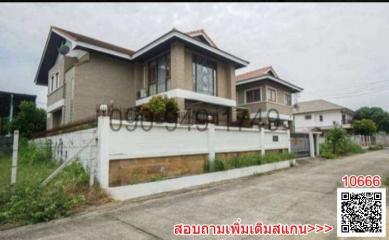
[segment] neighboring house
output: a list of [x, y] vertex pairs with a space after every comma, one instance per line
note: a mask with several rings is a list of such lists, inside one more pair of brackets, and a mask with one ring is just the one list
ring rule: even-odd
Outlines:
[[348, 108], [332, 103], [325, 100], [319, 99], [320, 100], [315, 100], [303, 102], [299, 102], [294, 109], [294, 124], [296, 132], [308, 132], [312, 130], [317, 131], [325, 131], [335, 127], [341, 127], [347, 130], [351, 129], [351, 123], [353, 118], [354, 112]]
[[33, 95], [17, 93], [10, 92], [0, 91], [0, 135], [6, 134], [5, 130], [4, 132], [4, 127], [7, 122], [10, 121], [18, 114], [19, 110], [18, 106], [19, 106], [22, 101], [30, 101], [35, 103], [37, 95]]
[[[48, 129], [93, 117], [96, 113], [96, 107], [100, 104], [108, 104], [112, 102], [115, 106], [125, 109], [129, 107], [140, 106], [148, 102], [151, 96], [158, 94], [163, 94], [176, 99], [181, 110], [187, 110], [206, 109], [227, 116], [226, 112], [236, 107], [235, 70], [245, 66], [249, 63], [218, 48], [215, 44], [203, 30], [184, 33], [174, 29], [136, 51], [123, 48], [82, 35], [56, 27], [51, 27], [35, 80], [35, 84], [48, 86], [47, 105], [48, 118], [47, 123]], [[227, 119], [215, 119], [217, 124]]]
[[245, 73], [237, 76], [236, 86], [238, 107], [248, 110], [251, 119], [260, 119], [265, 122], [268, 117], [274, 119], [280, 119], [285, 127], [290, 127], [293, 119], [293, 102], [294, 94], [302, 91], [303, 89], [280, 78], [271, 66], [269, 66]]

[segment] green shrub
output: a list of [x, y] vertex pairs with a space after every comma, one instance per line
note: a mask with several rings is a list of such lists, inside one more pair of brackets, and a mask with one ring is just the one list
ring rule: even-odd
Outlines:
[[232, 169], [237, 168], [246, 167], [255, 165], [259, 165], [269, 163], [275, 162], [292, 159], [294, 158], [294, 155], [290, 153], [267, 153], [267, 154], [263, 156], [259, 154], [251, 156], [248, 156], [236, 157], [224, 160], [218, 160], [218, 159], [212, 162], [210, 168], [209, 166], [209, 171], [219, 171]]
[[225, 170], [224, 162], [222, 160], [218, 160], [216, 159], [210, 163], [209, 166], [209, 171], [213, 172], [217, 171], [221, 171]]
[[88, 189], [88, 176], [83, 169], [80, 163], [74, 162], [65, 168], [62, 173], [58, 176], [46, 187], [42, 187], [37, 179], [31, 179], [31, 181], [18, 181], [14, 187], [9, 186], [4, 188], [0, 193], [0, 223], [35, 223], [54, 219], [69, 215], [72, 209], [87, 201], [84, 195], [85, 189]]
[[18, 154], [18, 158], [20, 163], [24, 164], [29, 163], [27, 164], [46, 163], [52, 163], [52, 152], [50, 144], [48, 141], [39, 143], [31, 142], [29, 142], [25, 139], [21, 139], [19, 146]]
[[346, 136], [344, 131], [340, 131], [336, 127], [336, 129], [329, 130], [331, 131], [325, 136], [327, 137], [325, 143], [320, 144], [320, 156], [324, 158], [331, 159], [337, 158], [339, 156], [347, 155], [351, 154], [364, 153], [365, 151], [362, 147], [357, 144], [356, 144], [350, 140], [350, 139], [347, 135]]
[[384, 178], [384, 182], [383, 182], [385, 186], [389, 187], [389, 176]]

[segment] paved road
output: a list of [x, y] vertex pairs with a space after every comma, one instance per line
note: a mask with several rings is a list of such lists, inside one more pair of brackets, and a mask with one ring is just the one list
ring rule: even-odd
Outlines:
[[[267, 175], [257, 176], [215, 184], [204, 187], [176, 193], [165, 194], [156, 198], [118, 203], [97, 210], [92, 212], [69, 218], [0, 232], [0, 239], [92, 239], [172, 239], [172, 226], [177, 223], [233, 223], [237, 217], [241, 218], [243, 223], [253, 223], [260, 221], [267, 223], [290, 223], [330, 224], [336, 227], [336, 190], [342, 176], [346, 174], [379, 174], [383, 176], [389, 176], [389, 150], [382, 150], [337, 160], [318, 161], [318, 160], [302, 163], [297, 167]], [[336, 239], [336, 230], [329, 234], [310, 235], [309, 239]], [[245, 238], [249, 239], [261, 239], [259, 238]]]

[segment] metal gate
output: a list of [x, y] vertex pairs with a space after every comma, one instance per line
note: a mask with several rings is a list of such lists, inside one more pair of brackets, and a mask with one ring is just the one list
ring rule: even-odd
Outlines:
[[291, 150], [293, 154], [295, 154], [296, 157], [306, 157], [310, 156], [310, 149], [309, 138], [309, 134], [303, 133], [291, 133]]

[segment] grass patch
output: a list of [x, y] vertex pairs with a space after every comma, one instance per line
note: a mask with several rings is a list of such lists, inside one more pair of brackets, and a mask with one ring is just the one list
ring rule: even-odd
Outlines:
[[383, 184], [388, 187], [389, 187], [389, 176], [388, 176], [384, 177], [384, 179]]
[[258, 154], [258, 155], [238, 157], [233, 158], [225, 160], [216, 159], [207, 166], [209, 172], [221, 171], [226, 170], [245, 167], [270, 163], [276, 162], [293, 159], [294, 155], [290, 153], [269, 153], [263, 156]]
[[110, 200], [99, 187], [89, 188], [89, 177], [82, 167], [80, 163], [75, 162], [66, 167], [61, 174], [56, 177], [47, 186], [43, 187], [39, 184], [60, 165], [52, 159], [50, 147], [47, 145], [37, 145], [33, 143], [28, 143], [22, 139], [19, 150], [18, 163], [17, 182], [14, 186], [10, 186], [11, 158], [10, 154], [5, 155], [1, 158], [0, 171], [1, 176], [0, 183], [0, 225], [13, 224], [20, 225], [41, 222], [67, 216], [84, 208], [89, 205], [97, 205], [106, 202]]

